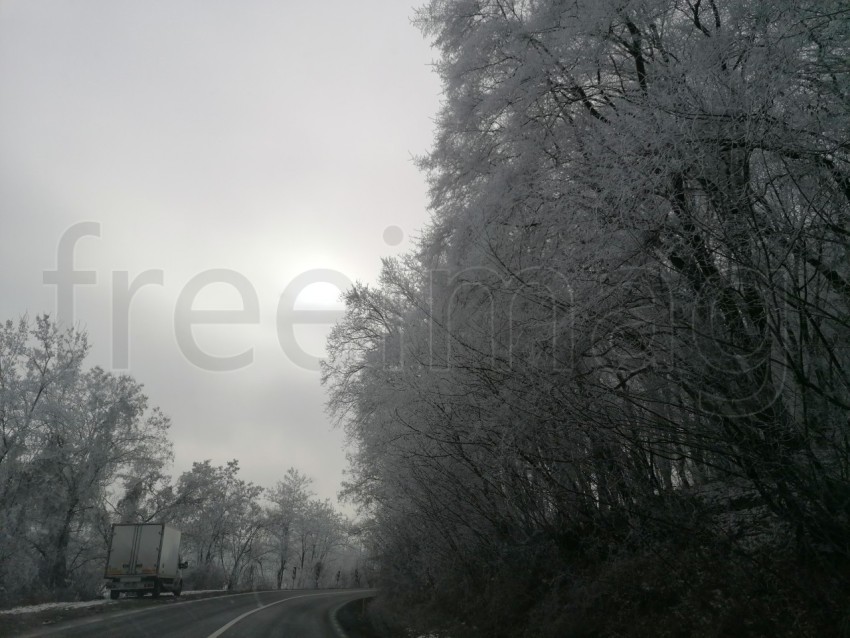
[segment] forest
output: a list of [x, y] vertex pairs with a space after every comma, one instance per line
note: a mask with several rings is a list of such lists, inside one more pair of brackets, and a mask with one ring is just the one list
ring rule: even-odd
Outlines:
[[184, 571], [185, 589], [223, 589], [230, 590], [366, 586], [368, 573], [356, 527], [329, 502], [313, 496], [310, 478], [291, 467], [272, 488], [265, 488], [242, 479], [238, 460], [219, 466], [202, 460], [173, 480], [168, 473], [173, 458], [168, 416], [150, 405], [141, 385], [131, 377], [84, 366], [89, 347], [85, 333], [60, 328], [48, 316], [5, 322], [0, 328], [0, 606], [62, 600], [86, 600], [103, 595], [105, 561], [112, 523], [167, 522], [182, 530], [182, 553], [190, 568]]
[[850, 636], [850, 68], [850, 6], [837, 0], [433, 0], [417, 12], [416, 22], [438, 51], [443, 94], [432, 150], [419, 160], [430, 186], [431, 220], [407, 255], [385, 260], [378, 284], [358, 284], [346, 294], [347, 313], [332, 333], [323, 373], [331, 412], [352, 440], [351, 472], [344, 491], [365, 516], [364, 541], [376, 564], [382, 614], [435, 635], [477, 637], [656, 636]]

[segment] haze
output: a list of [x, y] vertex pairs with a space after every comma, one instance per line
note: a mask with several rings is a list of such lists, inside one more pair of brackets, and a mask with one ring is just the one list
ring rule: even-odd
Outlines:
[[[350, 280], [374, 280], [382, 256], [401, 253], [426, 219], [425, 183], [411, 158], [428, 150], [440, 84], [429, 67], [434, 55], [411, 22], [412, 7], [393, 1], [304, 3], [260, 1], [226, 2], [28, 1], [4, 0], [0, 5], [0, 197], [4, 231], [0, 240], [0, 318], [57, 312], [57, 286], [45, 283], [45, 272], [56, 270], [59, 238], [77, 222], [95, 222], [100, 234], [80, 237], [74, 246], [75, 270], [94, 272], [96, 284], [74, 286], [74, 322], [88, 331], [94, 349], [88, 363], [130, 374], [144, 384], [151, 401], [172, 417], [176, 475], [198, 460], [240, 460], [245, 479], [272, 485], [290, 465], [314, 477], [318, 495], [334, 497], [345, 465], [342, 434], [332, 428], [322, 408], [325, 400], [318, 373], [292, 362], [280, 345], [275, 322], [281, 294], [297, 276], [315, 269], [335, 270]], [[178, 345], [174, 325], [178, 297], [191, 279], [211, 269], [229, 269], [244, 276], [260, 303], [258, 323], [197, 326], [190, 331], [200, 350], [218, 357], [250, 352], [251, 363], [233, 371], [209, 371], [191, 360]], [[143, 286], [132, 296], [126, 344], [119, 333], [122, 313], [112, 286], [150, 270], [162, 271], [162, 285]], [[243, 309], [244, 300], [232, 285], [217, 283], [205, 287], [194, 299], [192, 308], [219, 311]], [[334, 284], [309, 285], [298, 298], [297, 308], [340, 309]], [[295, 326], [296, 340], [306, 353], [321, 357], [328, 325]]]

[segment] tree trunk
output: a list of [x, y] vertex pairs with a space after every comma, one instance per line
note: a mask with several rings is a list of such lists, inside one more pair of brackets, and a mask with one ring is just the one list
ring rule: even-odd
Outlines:
[[69, 506], [64, 517], [57, 537], [54, 544], [52, 554], [46, 559], [50, 562], [46, 565], [44, 579], [48, 587], [52, 590], [60, 589], [65, 587], [67, 583], [67, 550], [70, 538], [70, 528], [73, 517], [76, 501]]

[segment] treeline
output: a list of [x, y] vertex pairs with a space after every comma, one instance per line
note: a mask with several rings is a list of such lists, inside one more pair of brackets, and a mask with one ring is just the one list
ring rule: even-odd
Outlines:
[[140, 384], [128, 376], [83, 366], [89, 347], [84, 333], [60, 330], [46, 315], [31, 322], [25, 319], [0, 325], [0, 605], [94, 597], [102, 593], [104, 565], [112, 522], [170, 522], [183, 531], [182, 552], [191, 565], [184, 573], [187, 589], [226, 589], [349, 586], [366, 583], [357, 537], [351, 523], [328, 502], [314, 498], [308, 477], [291, 468], [275, 486], [267, 489], [241, 479], [237, 460], [220, 467], [201, 461], [172, 481], [167, 472], [172, 460], [169, 419], [149, 404]]
[[139, 520], [161, 519], [172, 522], [183, 531], [183, 556], [191, 564], [186, 576], [188, 586], [197, 589], [277, 589], [367, 586], [368, 566], [364, 564], [357, 529], [327, 501], [313, 497], [309, 489], [311, 480], [291, 467], [273, 488], [265, 489], [238, 478], [239, 465], [236, 461], [217, 467], [206, 461], [194, 464], [192, 470], [181, 475], [174, 488], [166, 488], [172, 504], [168, 513], [130, 517]]
[[379, 562], [383, 609], [455, 636], [817, 636], [850, 632], [850, 107], [850, 10], [842, 1], [539, 0], [432, 0], [417, 19], [438, 48], [445, 96], [432, 153], [421, 161], [430, 178], [433, 218], [414, 253], [385, 263], [379, 286], [356, 285], [347, 295], [347, 315], [333, 333], [324, 372], [333, 410], [356, 445], [347, 492], [370, 515], [369, 548]]

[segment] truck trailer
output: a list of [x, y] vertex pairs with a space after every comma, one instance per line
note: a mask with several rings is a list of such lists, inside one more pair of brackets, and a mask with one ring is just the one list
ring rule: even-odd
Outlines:
[[133, 592], [140, 596], [150, 592], [153, 597], [158, 597], [162, 591], [170, 591], [176, 596], [180, 595], [182, 588], [182, 575], [181, 570], [187, 566], [181, 559], [179, 555], [181, 531], [164, 523], [147, 523], [143, 524], [113, 524], [105, 571], [106, 586], [113, 600], [119, 598], [121, 592]]

